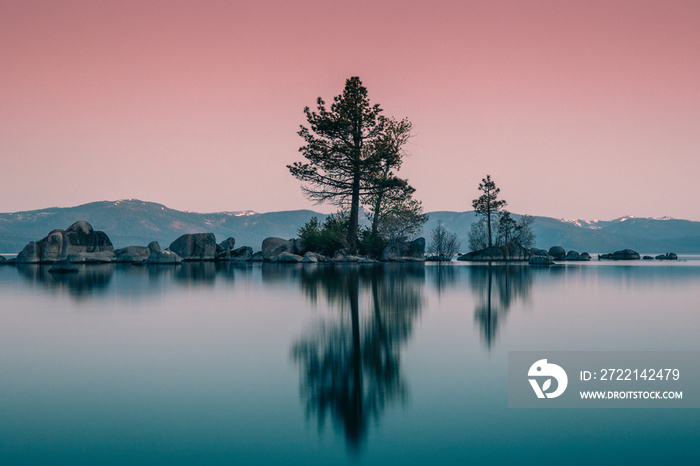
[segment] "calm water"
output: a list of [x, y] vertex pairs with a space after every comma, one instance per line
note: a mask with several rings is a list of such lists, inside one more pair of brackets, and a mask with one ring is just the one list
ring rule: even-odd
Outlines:
[[115, 464], [555, 464], [696, 464], [700, 448], [700, 409], [517, 410], [507, 408], [507, 352], [515, 350], [700, 350], [700, 261], [670, 263], [587, 263], [550, 267], [421, 264], [372, 266], [187, 264], [174, 267], [90, 266], [73, 276], [51, 276], [46, 266], [0, 267], [0, 464], [92, 465]]

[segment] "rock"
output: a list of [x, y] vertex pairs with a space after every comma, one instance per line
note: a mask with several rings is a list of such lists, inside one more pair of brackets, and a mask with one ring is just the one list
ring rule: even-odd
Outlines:
[[554, 262], [551, 260], [549, 255], [544, 256], [542, 255], [532, 255], [529, 260], [528, 263], [532, 265], [552, 265]]
[[676, 254], [674, 253], [668, 253], [664, 255], [659, 255], [655, 257], [655, 259], [660, 260], [677, 260], [678, 258]]
[[305, 253], [302, 259], [302, 262], [307, 263], [316, 263], [318, 262], [318, 258], [316, 256], [313, 252], [309, 252]]
[[273, 237], [267, 237], [262, 243], [262, 256], [264, 260], [271, 260], [275, 259], [283, 252], [294, 253], [294, 248], [293, 244], [289, 240], [285, 240], [281, 238]]
[[46, 237], [36, 242], [29, 242], [17, 257], [17, 263], [49, 263], [66, 259], [72, 255], [79, 255], [85, 253], [114, 253], [114, 248], [108, 236], [103, 232], [94, 230], [88, 222], [78, 221], [65, 230], [56, 229], [51, 231]]
[[580, 256], [579, 260], [584, 261], [590, 261], [591, 259], [590, 253], [584, 252], [580, 254]]
[[231, 252], [233, 249], [235, 244], [235, 240], [232, 236], [228, 238], [216, 246], [216, 260], [227, 260], [231, 259]]
[[580, 254], [576, 251], [571, 251], [570, 250], [562, 260], [567, 261], [577, 261], [581, 260], [580, 258]]
[[67, 261], [73, 263], [110, 263], [115, 261], [116, 257], [115, 252], [103, 251], [96, 252], [81, 252], [76, 254], [72, 254], [67, 257]]
[[79, 272], [79, 268], [66, 260], [56, 261], [48, 271], [50, 273], [60, 274], [75, 273]]
[[264, 259], [262, 251], [258, 251], [253, 254], [252, 255], [250, 260], [254, 262], [259, 262], [264, 261]]
[[560, 246], [554, 246], [549, 249], [549, 255], [555, 260], [563, 260], [566, 255], [566, 251]]
[[388, 246], [382, 251], [381, 258], [382, 261], [393, 261], [411, 259], [415, 261], [425, 261], [425, 239], [421, 237], [409, 242], [404, 242], [392, 244]]
[[280, 253], [276, 258], [278, 262], [285, 263], [299, 263], [303, 260], [302, 256], [290, 253], [285, 251], [285, 252]]
[[134, 246], [128, 246], [128, 247], [115, 250], [116, 262], [143, 263], [150, 257], [151, 251], [148, 247]]
[[3, 256], [0, 255], [0, 264], [4, 264], [7, 263], [7, 259]]
[[155, 265], [168, 264], [180, 264], [183, 260], [180, 256], [169, 249], [161, 250], [158, 242], [154, 241], [148, 244], [148, 249], [150, 250], [150, 254], [145, 263]]
[[214, 260], [216, 257], [216, 241], [213, 233], [198, 233], [194, 234], [186, 234], [181, 236], [171, 243], [168, 249], [179, 256], [185, 261], [203, 261]]
[[623, 250], [614, 252], [611, 256], [612, 260], [640, 260], [640, 254], [630, 249], [625, 249]]
[[548, 251], [541, 249], [535, 248], [531, 248], [530, 251], [532, 255], [541, 256], [549, 256], [549, 255]]
[[604, 254], [599, 254], [598, 256], [598, 260], [612, 260], [612, 253], [608, 253]]
[[[641, 258], [644, 260], [653, 260], [654, 258], [654, 257], [647, 255], [645, 255]], [[657, 258], [661, 257], [662, 256], [657, 256]]]
[[306, 248], [304, 241], [300, 238], [295, 238], [297, 239], [292, 239], [288, 240], [292, 243], [294, 253], [300, 255], [305, 252]]
[[250, 261], [253, 255], [253, 251], [251, 247], [244, 246], [239, 248], [232, 250], [230, 255], [232, 260], [237, 261]]
[[518, 242], [514, 243], [509, 243], [503, 246], [494, 246], [477, 251], [471, 252], [458, 257], [457, 261], [528, 261], [533, 254], [527, 249], [523, 248]]

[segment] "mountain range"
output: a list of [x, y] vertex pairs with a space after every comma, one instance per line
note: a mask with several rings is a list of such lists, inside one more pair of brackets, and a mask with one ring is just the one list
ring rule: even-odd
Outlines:
[[[94, 202], [67, 208], [51, 208], [29, 211], [0, 214], [0, 252], [17, 253], [30, 241], [40, 240], [55, 228], [65, 229], [77, 220], [86, 220], [97, 230], [105, 231], [117, 248], [132, 245], [145, 245], [156, 239], [164, 248], [183, 233], [213, 232], [219, 242], [231, 236], [236, 239], [236, 246], [247, 245], [259, 250], [263, 239], [270, 236], [289, 238], [297, 236], [298, 229], [314, 216], [323, 221], [327, 215], [309, 210], [301, 210], [261, 213], [249, 211], [202, 213], [178, 211], [157, 203], [131, 199], [127, 200]], [[624, 217], [609, 221], [587, 220], [569, 220], [537, 216], [532, 225], [537, 247], [546, 249], [554, 245], [581, 252], [610, 252], [626, 248], [630, 248], [642, 253], [700, 253], [700, 222], [667, 218], [656, 219], [652, 218]], [[468, 232], [476, 217], [475, 212], [429, 211], [429, 219], [424, 227], [423, 234], [429, 242], [432, 229], [441, 221], [449, 231], [456, 233], [462, 242], [462, 251], [466, 253]]]

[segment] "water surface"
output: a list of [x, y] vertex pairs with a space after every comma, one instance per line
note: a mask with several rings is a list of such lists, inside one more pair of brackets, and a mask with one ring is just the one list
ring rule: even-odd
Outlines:
[[518, 265], [421, 264], [349, 265], [220, 264], [206, 263], [153, 267], [110, 265], [84, 266], [77, 275], [53, 276], [46, 266], [0, 266], [0, 463], [5, 464], [414, 464], [434, 463], [453, 464], [610, 464], [691, 463], [697, 459], [700, 415], [695, 409], [653, 410], [520, 410], [507, 408], [507, 352], [515, 350], [698, 350], [700, 263], [695, 261], [640, 263], [595, 262], [540, 268]]

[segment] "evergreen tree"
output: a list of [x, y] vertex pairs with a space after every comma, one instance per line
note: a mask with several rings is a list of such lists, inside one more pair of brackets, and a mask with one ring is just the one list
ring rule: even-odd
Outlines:
[[[367, 91], [357, 76], [347, 79], [343, 93], [335, 97], [329, 111], [321, 97], [317, 101], [317, 111], [311, 111], [307, 106], [304, 110], [309, 127], [302, 126], [298, 134], [303, 138], [306, 144], [299, 149], [306, 159], [306, 163], [297, 162], [287, 167], [292, 175], [306, 184], [301, 187], [306, 196], [317, 203], [327, 202], [343, 207], [349, 206], [348, 226], [346, 239], [349, 250], [354, 253], [358, 246], [358, 225], [361, 196], [378, 192], [377, 179], [382, 167], [382, 158], [374, 149], [385, 135], [385, 120], [379, 105], [370, 103]], [[390, 189], [407, 183], [397, 178], [389, 171], [382, 181], [382, 189]]]
[[493, 246], [492, 224], [495, 222], [500, 210], [508, 204], [503, 200], [498, 200], [498, 196], [500, 189], [496, 187], [495, 183], [491, 179], [489, 174], [479, 185], [478, 189], [484, 193], [478, 198], [473, 200], [472, 204], [475, 211], [485, 221], [488, 241], [488, 247]]

